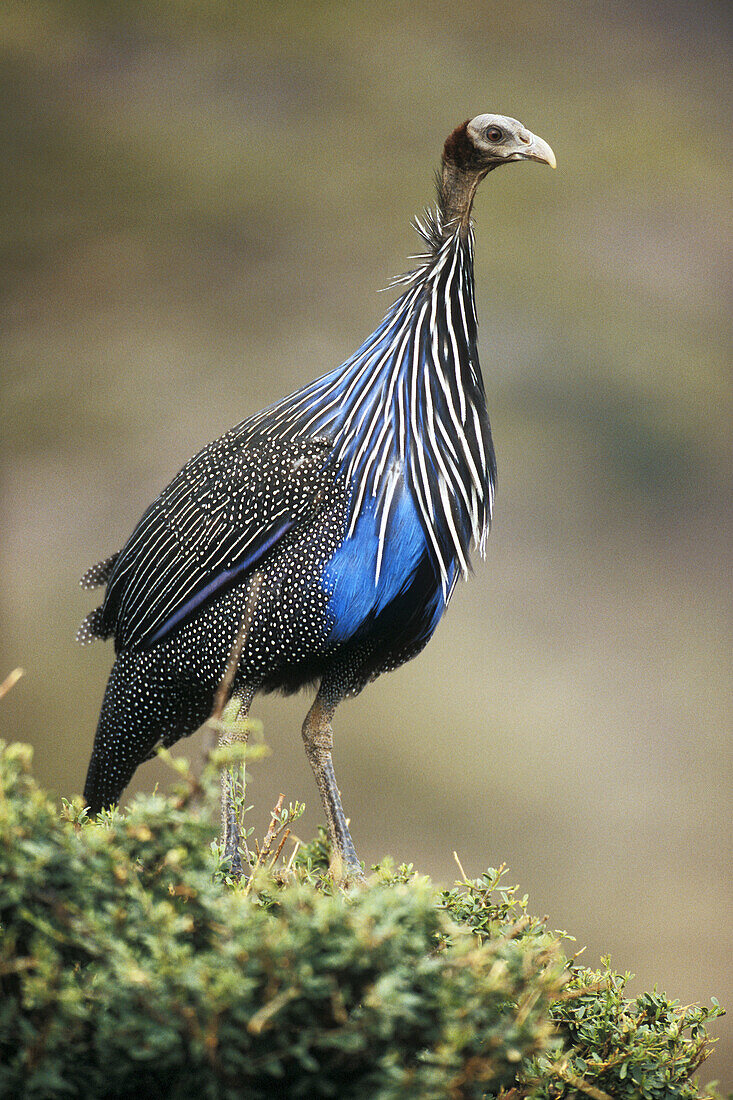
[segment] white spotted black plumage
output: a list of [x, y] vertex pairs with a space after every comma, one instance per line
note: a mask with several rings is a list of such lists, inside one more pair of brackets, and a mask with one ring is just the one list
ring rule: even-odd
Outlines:
[[207, 716], [245, 610], [248, 578], [255, 569], [262, 578], [255, 615], [235, 680], [235, 689], [293, 691], [326, 675], [340, 696], [359, 691], [369, 680], [413, 657], [430, 639], [459, 576], [468, 572], [471, 544], [483, 550], [493, 504], [495, 464], [476, 345], [472, 231], [443, 226], [437, 213], [420, 229], [429, 250], [377, 330], [347, 363], [237, 426], [192, 458], [149, 508], [121, 552], [85, 573], [85, 586], [107, 583], [105, 601], [81, 626], [80, 640], [114, 636], [117, 659], [108, 683], [84, 794], [94, 810], [117, 799], [137, 766], [158, 742], [170, 744], [197, 728]]
[[205, 597], [210, 600], [243, 576], [236, 571], [249, 561], [251, 568], [272, 545], [301, 524], [315, 521], [333, 477], [328, 467], [329, 442], [318, 438], [291, 441], [253, 440], [240, 428], [227, 433], [192, 458], [148, 509], [116, 560], [109, 576], [100, 625], [101, 636], [114, 635], [117, 652], [143, 648], [162, 639], [189, 616], [181, 613], [190, 605], [189, 615], [199, 608], [197, 598], [206, 586], [221, 577], [221, 585]]

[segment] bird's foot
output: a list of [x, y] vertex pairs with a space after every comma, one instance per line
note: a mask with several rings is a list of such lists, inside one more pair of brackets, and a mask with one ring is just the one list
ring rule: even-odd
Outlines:
[[229, 876], [233, 879], [238, 882], [248, 877], [242, 859], [239, 847], [236, 843], [231, 843], [229, 838], [224, 844], [224, 859], [229, 861]]
[[338, 857], [332, 859], [329, 868], [329, 876], [334, 884], [343, 888], [347, 888], [353, 885], [361, 885], [365, 883], [366, 879], [362, 866], [345, 865], [343, 861]]
[[329, 867], [329, 875], [335, 884], [347, 887], [356, 883], [362, 884], [366, 881], [364, 870], [352, 844], [342, 852], [336, 846], [332, 845]]
[[[231, 798], [226, 798], [223, 805], [222, 822], [222, 835], [221, 839], [224, 859], [229, 861], [229, 875], [237, 881], [247, 877], [246, 865], [248, 853], [246, 847], [242, 842], [240, 824], [234, 803]], [[244, 852], [245, 860], [241, 857]], [[231, 793], [228, 786], [227, 793]]]

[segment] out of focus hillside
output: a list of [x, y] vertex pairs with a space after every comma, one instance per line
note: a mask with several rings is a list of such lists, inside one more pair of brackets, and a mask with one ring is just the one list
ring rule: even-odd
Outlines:
[[[87, 565], [119, 548], [148, 502], [195, 450], [244, 416], [344, 359], [380, 319], [390, 295], [377, 295], [417, 247], [408, 219], [430, 201], [442, 140], [459, 121], [486, 109], [511, 114], [552, 143], [559, 169], [518, 166], [495, 173], [480, 191], [475, 211], [480, 348], [501, 473], [488, 559], [459, 591], [434, 641], [417, 661], [377, 683], [337, 715], [336, 766], [360, 855], [370, 861], [388, 850], [449, 882], [454, 846], [470, 872], [506, 860], [538, 909], [582, 938], [590, 965], [606, 949], [645, 986], [655, 981], [686, 1002], [715, 996], [733, 1006], [730, 927], [731, 531], [729, 322], [731, 35], [724, 3], [499, 3], [246, 4], [141, 0], [137, 4], [10, 2], [0, 5], [0, 364], [2, 424], [0, 675], [21, 664], [27, 675], [0, 704], [1, 736], [34, 742], [39, 779], [62, 795], [81, 790], [112, 647], [76, 648], [72, 636], [91, 603], [76, 584]], [[321, 818], [299, 731], [307, 701], [258, 700], [273, 756], [253, 777], [253, 795], [262, 821], [278, 791], [309, 801], [305, 835]], [[708, 1074], [733, 1080], [730, 1021]], [[146, 764], [132, 788], [149, 787], [165, 772]]]

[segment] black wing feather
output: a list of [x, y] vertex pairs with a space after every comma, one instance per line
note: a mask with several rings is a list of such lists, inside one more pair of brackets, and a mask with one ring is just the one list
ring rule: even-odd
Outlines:
[[238, 581], [295, 526], [318, 512], [324, 489], [334, 478], [328, 464], [330, 441], [320, 438], [285, 440], [247, 436], [241, 426], [208, 446], [189, 461], [148, 509], [111, 567], [104, 603], [93, 626], [99, 637], [114, 635], [116, 651], [148, 648], [184, 621], [189, 612], [219, 595], [224, 586]]

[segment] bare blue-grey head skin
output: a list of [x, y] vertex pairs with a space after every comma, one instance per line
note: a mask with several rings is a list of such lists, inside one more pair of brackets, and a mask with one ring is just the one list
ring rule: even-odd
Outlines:
[[444, 147], [442, 172], [439, 187], [439, 203], [442, 209], [444, 225], [459, 221], [465, 231], [469, 223], [473, 198], [478, 185], [490, 171], [502, 165], [522, 161], [534, 161], [556, 168], [556, 157], [548, 143], [530, 131], [517, 120], [507, 116], [485, 113], [466, 121], [449, 135]]
[[555, 156], [548, 143], [530, 131], [517, 120], [507, 116], [486, 113], [475, 117], [466, 124], [466, 131], [479, 156], [494, 166], [521, 160], [534, 160], [548, 165], [553, 168], [557, 167]]
[[[209, 715], [243, 622], [248, 626], [231, 688], [246, 712], [257, 691], [295, 691], [317, 681], [319, 689], [301, 730], [326, 814], [335, 870], [357, 879], [362, 872], [344, 815], [332, 765], [332, 718], [338, 702], [419, 653], [433, 634], [459, 578], [468, 575], [472, 550], [483, 554], [493, 506], [496, 466], [477, 347], [471, 208], [477, 185], [501, 164], [530, 161], [556, 166], [551, 147], [511, 117], [484, 113], [459, 125], [444, 143], [436, 209], [415, 224], [426, 246], [417, 268], [399, 281], [405, 287], [375, 330], [345, 363], [244, 421], [193, 457], [145, 512], [122, 550], [87, 571], [81, 583], [88, 588], [107, 586], [104, 601], [81, 625], [79, 640], [114, 637], [116, 658], [105, 693], [84, 792], [94, 813], [118, 800], [138, 765], [156, 750], [194, 732]], [[235, 870], [241, 867], [234, 816], [225, 806], [225, 842]]]

